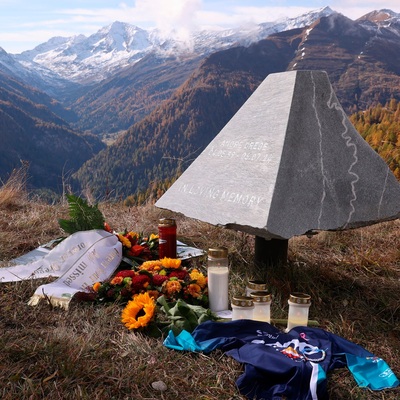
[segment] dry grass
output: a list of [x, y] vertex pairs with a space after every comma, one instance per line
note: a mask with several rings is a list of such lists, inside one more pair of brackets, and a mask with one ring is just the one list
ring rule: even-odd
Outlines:
[[[72, 303], [68, 312], [50, 308], [44, 303], [34, 308], [27, 306], [27, 301], [41, 281], [1, 283], [2, 295], [0, 299], [1, 312], [0, 399], [121, 399], [212, 400], [244, 399], [237, 391], [234, 382], [243, 369], [241, 365], [217, 351], [208, 356], [198, 354], [174, 352], [165, 348], [160, 340], [152, 339], [127, 331], [119, 321], [120, 309], [119, 305], [99, 306], [83, 303]], [[291, 291], [303, 291], [312, 294], [311, 318], [319, 321], [321, 327], [357, 343], [386, 360], [399, 377], [400, 369], [400, 221], [386, 222], [369, 227], [345, 232], [323, 232], [309, 239], [305, 237], [294, 238], [289, 241], [289, 265], [280, 268], [256, 269], [253, 265], [254, 240], [251, 236], [221, 229], [174, 214], [177, 220], [179, 238], [189, 244], [205, 249], [213, 245], [224, 245], [229, 248], [231, 261], [231, 295], [243, 290], [247, 278], [261, 278], [269, 280], [274, 296], [272, 314], [274, 318], [285, 318], [287, 314], [287, 298]], [[8, 182], [0, 188], [0, 266], [7, 266], [7, 261], [61, 235], [57, 220], [68, 216], [66, 205], [48, 205], [28, 200], [19, 175], [12, 184]], [[100, 207], [109, 223], [117, 229], [131, 228], [148, 233], [156, 231], [157, 219], [166, 213], [150, 205], [128, 209], [120, 204], [102, 203]], [[358, 388], [347, 369], [333, 371], [329, 376], [329, 391], [332, 399], [383, 399], [394, 400], [400, 398], [400, 389], [380, 392], [373, 392]], [[154, 381], [163, 381], [168, 387], [163, 393], [151, 387]]]

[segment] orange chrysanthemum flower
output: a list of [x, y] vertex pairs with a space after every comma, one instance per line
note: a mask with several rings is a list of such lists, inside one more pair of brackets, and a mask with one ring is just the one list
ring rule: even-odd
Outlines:
[[200, 272], [196, 269], [193, 269], [190, 275], [191, 280], [195, 280], [198, 285], [203, 289], [207, 284], [207, 278]]
[[147, 326], [153, 317], [155, 312], [155, 305], [154, 301], [146, 291], [145, 293], [136, 295], [126, 306], [123, 310], [121, 316], [121, 320], [124, 325], [129, 329], [136, 329]]
[[96, 282], [92, 285], [94, 286], [92, 287], [95, 292], [98, 292], [99, 288], [100, 290], [101, 284], [100, 282]]
[[113, 278], [110, 283], [112, 284], [110, 285], [118, 285], [122, 283], [124, 278], [121, 276], [117, 276]]
[[186, 291], [188, 294], [194, 298], [202, 297], [201, 296], [201, 288], [198, 284], [194, 283], [187, 285]]
[[165, 289], [168, 295], [172, 295], [181, 291], [182, 287], [181, 283], [177, 280], [170, 280], [165, 283]]
[[176, 269], [180, 268], [181, 264], [181, 260], [179, 259], [168, 258], [166, 257], [159, 261], [161, 261], [163, 267], [170, 269]]

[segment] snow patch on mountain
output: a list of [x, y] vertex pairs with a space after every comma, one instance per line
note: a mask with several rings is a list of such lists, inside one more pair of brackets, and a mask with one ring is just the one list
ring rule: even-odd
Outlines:
[[[117, 21], [103, 28], [88, 37], [80, 35], [67, 38], [55, 37], [31, 50], [25, 51], [10, 58], [4, 61], [5, 55], [0, 52], [0, 69], [9, 70], [17, 76], [25, 77], [30, 74], [54, 85], [62, 86], [67, 82], [78, 84], [84, 84], [98, 82], [112, 75], [117, 71], [135, 63], [150, 53], [157, 53], [159, 57], [177, 56], [182, 57], [196, 57], [235, 46], [242, 45], [246, 46], [263, 39], [272, 34], [296, 28], [303, 28], [311, 25], [321, 17], [326, 17], [337, 13], [327, 6], [304, 14], [294, 18], [283, 18], [276, 21], [259, 24], [249, 24], [235, 28], [223, 30], [213, 30], [192, 32], [190, 36], [186, 35], [182, 36], [180, 31], [171, 31], [167, 36], [158, 29], [145, 30], [133, 25]], [[357, 20], [365, 29], [374, 29], [378, 35], [380, 29], [392, 30], [394, 34], [399, 34], [400, 15], [385, 9], [378, 11], [374, 11]]]
[[178, 55], [193, 56], [206, 55], [219, 50], [238, 45], [247, 45], [265, 38], [273, 33], [309, 25], [319, 18], [334, 13], [328, 6], [305, 14], [295, 18], [286, 18], [273, 22], [269, 22], [257, 25], [249, 25], [227, 30], [193, 32], [190, 37], [183, 37], [177, 32], [171, 31], [168, 37], [157, 29], [145, 30], [133, 25], [117, 21], [103, 28], [88, 37], [81, 35], [68, 38], [55, 37], [31, 50], [12, 56], [26, 68], [37, 71], [39, 65], [42, 73], [46, 70], [64, 79], [78, 83], [86, 83], [100, 81], [110, 76], [117, 70], [133, 64], [153, 51], [162, 56]]

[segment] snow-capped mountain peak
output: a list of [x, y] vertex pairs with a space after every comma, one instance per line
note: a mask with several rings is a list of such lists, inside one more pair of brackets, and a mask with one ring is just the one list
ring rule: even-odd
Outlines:
[[368, 21], [379, 24], [383, 22], [393, 20], [393, 19], [398, 20], [400, 19], [400, 14], [398, 14], [388, 9], [383, 9], [379, 10], [376, 10], [369, 13], [363, 16], [358, 19], [360, 21]]
[[326, 16], [334, 12], [328, 6], [295, 18], [266, 23], [245, 28], [240, 27], [223, 31], [191, 32], [185, 32], [185, 38], [177, 32], [171, 32], [169, 37], [157, 30], [145, 30], [133, 25], [118, 21], [102, 28], [97, 32], [87, 37], [80, 35], [68, 38], [55, 37], [33, 49], [14, 56], [19, 61], [26, 67], [36, 69], [39, 64], [42, 68], [46, 68], [64, 78], [74, 82], [99, 81], [109, 76], [117, 70], [134, 63], [151, 52], [155, 52], [166, 55], [185, 53], [186, 57], [190, 52], [195, 56], [207, 54], [214, 51], [236, 45], [247, 45], [266, 37], [270, 34], [296, 27], [304, 27], [322, 16]]
[[88, 38], [88, 43], [94, 51], [105, 51], [109, 52], [130, 51], [136, 51], [146, 49], [150, 44], [148, 40], [148, 33], [144, 30], [136, 26], [117, 21], [103, 28], [93, 35]]
[[294, 18], [289, 18], [285, 17], [275, 22], [277, 23], [284, 24], [287, 28], [284, 30], [299, 28], [310, 25], [320, 18], [322, 17], [326, 17], [332, 14], [337, 13], [328, 6], [325, 7], [311, 11]]
[[[88, 37], [80, 35], [67, 38], [55, 37], [31, 50], [13, 56], [14, 60], [20, 62], [24, 67], [33, 71], [39, 71], [43, 75], [48, 77], [56, 75], [61, 79], [77, 83], [84, 83], [100, 81], [110, 76], [118, 70], [133, 64], [150, 53], [158, 53], [161, 58], [173, 55], [177, 56], [196, 57], [237, 45], [248, 45], [265, 38], [272, 34], [296, 28], [302, 28], [310, 25], [319, 19], [337, 13], [329, 7], [324, 7], [304, 14], [294, 18], [284, 18], [279, 20], [229, 29], [225, 30], [193, 32], [171, 32], [167, 35], [155, 29], [151, 30], [145, 30], [133, 25], [118, 21], [102, 28], [97, 32]], [[389, 10], [379, 10], [366, 15], [362, 24], [366, 24], [368, 29], [375, 29], [379, 21], [400, 21], [399, 15]]]

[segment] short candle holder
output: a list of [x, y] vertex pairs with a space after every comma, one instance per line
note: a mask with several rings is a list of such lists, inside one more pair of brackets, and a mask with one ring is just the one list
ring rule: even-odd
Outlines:
[[289, 306], [288, 317], [288, 322], [286, 332], [290, 331], [293, 328], [297, 326], [307, 326], [308, 322], [308, 318], [309, 310], [311, 303], [311, 296], [307, 294], [303, 293], [296, 293], [291, 294], [288, 301]]

